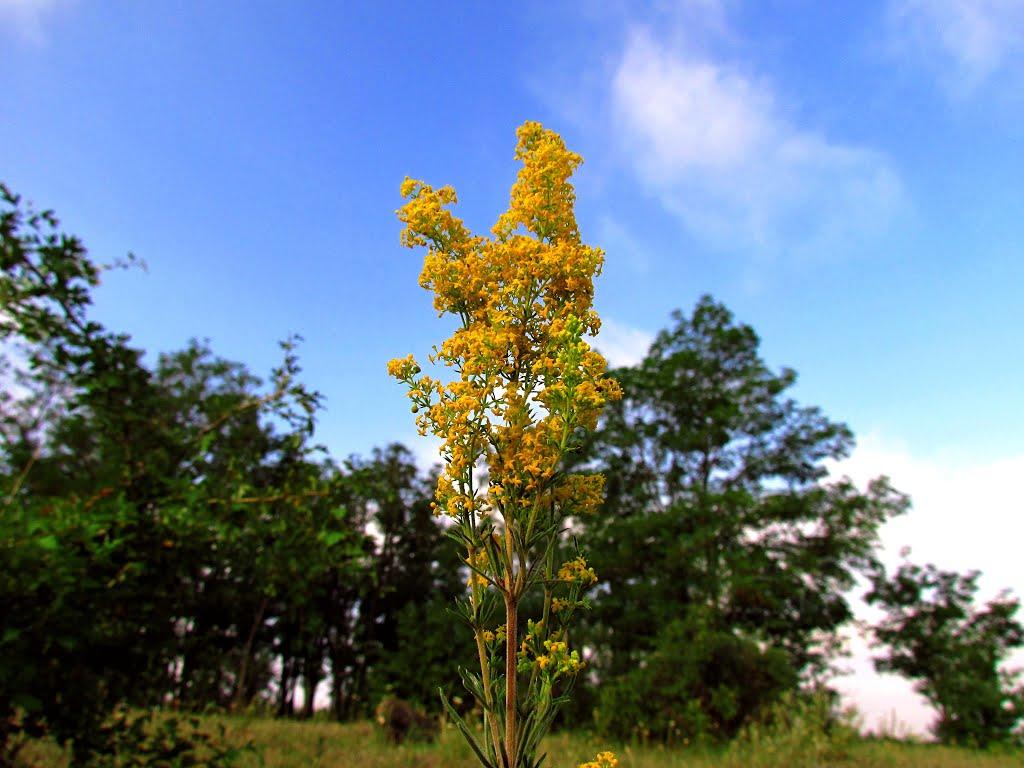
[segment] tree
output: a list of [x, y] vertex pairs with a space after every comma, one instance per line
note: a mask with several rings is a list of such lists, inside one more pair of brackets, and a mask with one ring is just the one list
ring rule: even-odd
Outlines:
[[[338, 464], [311, 437], [322, 399], [301, 384], [295, 339], [283, 343], [283, 362], [264, 380], [200, 342], [159, 355], [152, 366], [126, 335], [111, 332], [90, 318], [92, 292], [102, 271], [77, 239], [61, 233], [53, 213], [36, 213], [1, 186], [0, 375], [7, 377], [0, 403], [0, 677], [0, 762], [9, 761], [26, 736], [46, 734], [72, 747], [75, 765], [93, 764], [132, 744], [150, 710], [172, 700], [178, 709], [273, 707], [277, 714], [311, 716], [316, 689], [330, 673], [334, 713], [339, 718], [365, 716], [387, 691], [426, 703], [440, 685], [450, 692], [460, 680], [456, 664], [476, 655], [470, 631], [447, 626], [447, 607], [467, 592], [462, 566], [430, 508], [436, 478], [420, 475], [406, 450], [398, 445]], [[120, 717], [123, 707], [142, 709], [142, 719]]]
[[103, 329], [86, 318], [93, 288], [98, 284], [101, 268], [90, 259], [80, 241], [59, 231], [57, 219], [52, 211], [37, 211], [0, 183], [0, 361], [0, 373], [5, 385], [0, 392], [0, 433], [6, 446], [20, 445], [22, 452], [6, 453], [7, 469], [16, 480], [8, 492], [15, 492], [36, 460], [40, 434], [51, 415], [61, 408], [65, 393], [67, 373], [79, 364]]
[[[310, 438], [320, 398], [298, 382], [299, 367], [290, 341], [267, 389], [241, 366], [216, 358], [201, 344], [162, 358], [152, 371], [126, 336], [111, 333], [89, 319], [87, 309], [100, 271], [76, 239], [59, 233], [54, 215], [21, 209], [19, 199], [3, 188], [0, 339], [7, 370], [16, 372], [18, 389], [4, 397], [0, 451], [0, 682], [0, 761], [10, 757], [25, 735], [47, 734], [72, 746], [74, 765], [92, 764], [127, 743], [131, 723], [111, 717], [122, 706], [151, 708], [175, 693], [181, 702], [222, 701], [225, 688], [243, 688], [253, 641], [316, 583], [344, 571], [352, 561], [352, 533], [335, 496], [334, 472], [319, 459]], [[270, 595], [278, 613], [252, 621], [252, 606]], [[224, 660], [241, 659], [239, 668], [226, 670]]]
[[357, 580], [338, 581], [323, 609], [329, 626], [328, 642], [332, 671], [332, 706], [339, 720], [364, 715], [387, 694], [428, 707], [436, 707], [438, 685], [450, 691], [459, 680], [457, 668], [476, 656], [471, 636], [465, 626], [451, 627], [449, 609], [456, 598], [465, 596], [466, 585], [458, 570], [461, 564], [433, 513], [432, 502], [436, 477], [420, 475], [409, 451], [398, 443], [374, 450], [369, 458], [352, 457], [345, 463], [344, 504], [350, 518], [367, 534], [362, 543], [364, 568]]
[[[605, 686], [647, 663], [656, 649], [674, 645], [661, 635], [676, 621], [692, 621], [691, 611], [698, 611], [703, 635], [728, 648], [736, 637], [783, 652], [791, 672], [774, 674], [774, 679], [820, 678], [826, 670], [838, 628], [853, 615], [844, 593], [854, 585], [855, 575], [873, 564], [879, 525], [905, 508], [906, 499], [880, 478], [861, 491], [846, 479], [827, 483], [824, 460], [845, 457], [852, 445], [851, 430], [787, 396], [797, 377], [793, 370], [772, 371], [760, 357], [758, 336], [749, 325], [737, 323], [725, 307], [705, 295], [688, 316], [676, 311], [673, 327], [660, 333], [639, 366], [613, 371], [625, 395], [609, 407], [576, 466], [608, 477], [603, 513], [578, 521], [603, 581], [596, 587], [596, 608], [586, 624], [585, 642], [594, 649], [594, 671]], [[736, 700], [747, 704], [737, 716], [702, 713], [716, 734], [729, 735], [763, 703], [741, 695], [742, 681], [732, 681]], [[681, 696], [674, 706], [680, 723], [692, 702]], [[636, 693], [637, 707], [654, 707], [652, 698]], [[767, 697], [778, 691], [777, 684], [762, 687]]]
[[123, 494], [114, 492], [79, 494], [53, 499], [30, 492], [57, 417], [69, 418], [88, 372], [100, 372], [86, 396], [110, 390], [109, 370], [117, 366], [132, 367], [132, 354], [87, 317], [92, 288], [98, 283], [100, 271], [78, 240], [60, 232], [53, 212], [37, 212], [0, 184], [0, 355], [3, 371], [15, 386], [5, 386], [1, 401], [3, 436], [0, 458], [0, 603], [5, 606], [0, 622], [0, 761], [13, 755], [24, 736], [51, 732], [60, 740], [75, 739], [77, 757], [84, 759], [97, 745], [98, 723], [129, 694], [129, 673], [144, 681], [153, 673], [152, 657], [141, 657], [129, 616], [119, 610], [98, 611], [94, 596], [109, 583], [115, 598], [126, 592], [120, 578], [127, 539], [108, 534], [108, 524], [121, 519], [125, 511]]
[[[484, 767], [533, 768], [540, 763], [536, 751], [561, 701], [557, 688], [571, 680], [580, 667], [578, 653], [568, 649], [568, 623], [579, 602], [579, 592], [595, 578], [581, 553], [557, 566], [554, 549], [567, 516], [584, 513], [600, 501], [601, 477], [560, 472], [560, 463], [594, 424], [603, 405], [618, 395], [618, 388], [604, 376], [606, 362], [581, 339], [584, 334], [597, 332], [599, 320], [592, 308], [593, 278], [604, 260], [601, 250], [582, 244], [574, 213], [575, 194], [568, 180], [581, 161], [555, 133], [529, 121], [519, 128], [516, 158], [524, 162], [511, 193], [510, 206], [493, 228], [493, 239], [473, 235], [447, 208], [457, 200], [453, 189], [406, 179], [401, 189], [408, 202], [399, 211], [405, 245], [427, 247], [420, 285], [434, 292], [436, 310], [456, 316], [460, 327], [434, 353], [455, 374], [450, 383], [423, 375], [412, 356], [390, 362], [389, 372], [407, 385], [420, 430], [442, 437], [444, 466], [437, 485], [437, 507], [451, 518], [450, 534], [462, 546], [469, 573], [470, 597], [460, 607], [475, 636], [480, 674], [464, 672], [465, 684], [486, 713], [482, 746], [454, 710], [450, 711]], [[542, 596], [541, 612], [523, 626], [522, 601], [534, 592]], [[488, 474], [485, 487], [477, 475], [484, 466]], [[495, 626], [498, 612], [504, 615], [504, 625]]]
[[348, 507], [356, 517], [369, 521], [371, 562], [360, 590], [356, 642], [362, 653], [348, 677], [360, 701], [372, 705], [388, 694], [430, 709], [438, 706], [437, 687], [451, 693], [460, 681], [458, 667], [472, 663], [477, 653], [468, 627], [451, 621], [450, 609], [456, 600], [466, 596], [467, 590], [461, 561], [433, 512], [432, 501], [437, 477], [420, 475], [409, 451], [399, 444], [374, 451], [369, 459], [351, 458], [347, 463]]
[[876, 670], [901, 674], [917, 683], [915, 687], [939, 712], [933, 731], [941, 741], [983, 747], [993, 743], [1010, 741], [1024, 714], [1024, 689], [1019, 672], [1009, 672], [1002, 666], [1012, 649], [1024, 646], [1024, 627], [1016, 618], [1020, 602], [1004, 592], [983, 607], [974, 607], [979, 572], [959, 573], [941, 570], [930, 564], [923, 567], [906, 562], [890, 577], [881, 566], [876, 571], [866, 601], [885, 610], [885, 615], [873, 630], [876, 645], [884, 654], [875, 658]]

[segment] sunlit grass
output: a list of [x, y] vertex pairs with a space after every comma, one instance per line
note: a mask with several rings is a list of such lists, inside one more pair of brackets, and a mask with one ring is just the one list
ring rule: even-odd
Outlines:
[[[651, 746], [611, 744], [601, 738], [582, 733], [558, 733], [545, 740], [548, 768], [573, 768], [602, 749], [612, 749], [619, 755], [621, 768], [713, 768], [849, 766], [853, 768], [1020, 768], [1024, 763], [1024, 753], [982, 752], [924, 744], [856, 740], [822, 752], [798, 739], [766, 739], [732, 751], [682, 750]], [[252, 742], [258, 750], [242, 759], [244, 768], [478, 768], [459, 734], [446, 729], [435, 743], [390, 744], [376, 726], [369, 722], [342, 724], [317, 721], [303, 722], [237, 717], [204, 717], [203, 727], [216, 732], [223, 725], [226, 737], [236, 743]], [[24, 749], [25, 764], [37, 768], [65, 768], [67, 759], [51, 745], [35, 744]]]

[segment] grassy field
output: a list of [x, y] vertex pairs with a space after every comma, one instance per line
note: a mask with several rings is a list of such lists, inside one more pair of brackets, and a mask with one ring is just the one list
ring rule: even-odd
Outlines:
[[[763, 734], [753, 740], [720, 751], [615, 745], [585, 734], [559, 734], [548, 739], [546, 767], [573, 768], [600, 750], [611, 748], [619, 755], [621, 768], [817, 768], [824, 766], [847, 766], [857, 768], [1019, 768], [1024, 765], [1024, 753], [989, 753], [927, 745], [853, 739], [838, 740], [806, 732]], [[298, 722], [240, 718], [206, 718], [203, 726], [213, 731], [223, 724], [227, 737], [236, 743], [253, 742], [258, 751], [243, 758], [245, 768], [465, 768], [476, 768], [471, 754], [455, 731], [445, 731], [435, 743], [391, 745], [373, 723], [338, 724], [323, 722]], [[67, 762], [59, 751], [48, 745], [32, 745], [22, 754], [26, 765], [36, 768], [63, 768]]]

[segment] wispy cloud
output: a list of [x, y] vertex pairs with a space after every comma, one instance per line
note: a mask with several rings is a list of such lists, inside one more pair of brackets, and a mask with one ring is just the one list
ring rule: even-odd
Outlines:
[[611, 82], [612, 111], [617, 133], [638, 177], [694, 232], [727, 247], [798, 250], [819, 248], [884, 227], [902, 201], [900, 178], [885, 156], [871, 149], [832, 140], [818, 132], [802, 129], [789, 120], [770, 83], [676, 40], [670, 42], [643, 26], [631, 31]]
[[958, 96], [968, 94], [1000, 74], [1019, 73], [1024, 66], [1024, 0], [891, 0], [888, 13], [891, 49], [895, 55], [925, 66], [935, 72], [943, 84]]
[[41, 43], [45, 39], [44, 30], [45, 21], [58, 6], [67, 5], [69, 0], [0, 0], [0, 29], [13, 32], [24, 40], [34, 43]]

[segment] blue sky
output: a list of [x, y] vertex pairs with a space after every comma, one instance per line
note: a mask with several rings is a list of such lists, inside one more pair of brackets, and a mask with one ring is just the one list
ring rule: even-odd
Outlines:
[[40, 204], [54, 208], [101, 260], [133, 251], [149, 264], [149, 274], [111, 275], [99, 296], [99, 311], [112, 327], [128, 329], [146, 349], [175, 349], [192, 336], [209, 337], [218, 351], [266, 369], [278, 337], [301, 332], [308, 379], [330, 398], [321, 436], [341, 455], [410, 433], [400, 394], [384, 377], [383, 364], [391, 355], [424, 349], [442, 333], [415, 281], [419, 256], [397, 247], [397, 185], [406, 174], [457, 186], [468, 222], [487, 228], [508, 199], [515, 125], [532, 118], [558, 129], [588, 160], [579, 176], [579, 215], [586, 238], [608, 250], [607, 270], [598, 287], [599, 308], [632, 347], [708, 291], [760, 331], [768, 361], [800, 371], [799, 395], [862, 432], [883, 428], [914, 449], [996, 457], [1013, 448], [1024, 424], [1020, 387], [1024, 221], [1021, 39], [999, 38], [1000, 14], [1022, 13], [993, 2], [988, 57], [946, 41], [947, 25], [962, 25], [952, 1], [946, 14], [914, 4], [684, 2], [653, 12], [616, 4], [542, 4], [502, 10], [480, 4], [311, 4], [304, 13], [285, 12], [280, 3], [159, 4], [0, 0], [0, 162], [6, 182]]
[[[799, 371], [797, 395], [865, 437], [847, 469], [855, 475], [886, 471], [934, 505], [914, 530], [936, 532], [934, 558], [981, 557], [1022, 592], [1013, 552], [995, 555], [980, 533], [972, 550], [965, 530], [1003, 523], [1024, 511], [1010, 474], [1024, 472], [1024, 344], [1024, 185], [1024, 1], [1015, 0], [882, 0], [878, 2], [695, 0], [655, 3], [149, 3], [43, 0], [0, 0], [0, 179], [41, 206], [52, 207], [102, 262], [132, 251], [148, 263], [149, 271], [111, 274], [96, 297], [99, 317], [152, 351], [180, 348], [191, 337], [209, 337], [216, 351], [265, 372], [277, 359], [275, 340], [300, 332], [307, 381], [328, 397], [319, 437], [340, 457], [393, 439], [416, 440], [405, 400], [383, 371], [389, 357], [424, 352], [445, 333], [416, 281], [421, 255], [398, 247], [398, 186], [405, 174], [457, 187], [461, 214], [474, 228], [487, 229], [504, 206], [514, 174], [514, 129], [528, 118], [555, 128], [587, 160], [578, 177], [578, 214], [585, 239], [608, 251], [596, 301], [608, 326], [598, 343], [619, 362], [635, 360], [672, 310], [711, 292], [759, 331], [768, 363]], [[970, 489], [982, 477], [994, 496], [986, 509], [964, 509]], [[934, 479], [960, 484], [936, 497]]]

